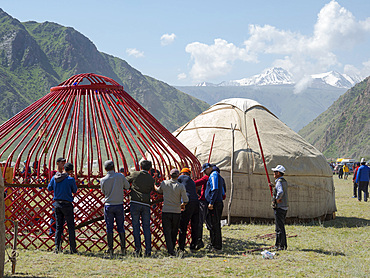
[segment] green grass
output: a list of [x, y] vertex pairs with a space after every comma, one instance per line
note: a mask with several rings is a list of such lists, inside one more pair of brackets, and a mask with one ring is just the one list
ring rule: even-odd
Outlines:
[[[370, 260], [369, 252], [370, 242], [370, 203], [359, 202], [352, 198], [352, 180], [340, 180], [334, 176], [336, 190], [337, 212], [335, 220], [323, 222], [313, 222], [302, 224], [286, 225], [288, 235], [298, 235], [288, 238], [288, 251], [279, 251], [273, 260], [263, 259], [260, 252], [243, 255], [246, 250], [259, 247], [264, 248], [274, 244], [274, 239], [256, 239], [257, 235], [269, 234], [274, 232], [274, 224], [243, 224], [227, 226], [222, 228], [224, 248], [223, 254], [209, 254], [204, 249], [195, 254], [186, 254], [184, 259], [166, 257], [164, 250], [154, 252], [153, 258], [136, 258], [130, 255], [123, 257], [118, 256], [111, 260], [104, 258], [104, 253], [84, 253], [77, 255], [55, 254], [51, 252], [36, 250], [32, 251], [20, 250], [15, 275], [10, 275], [11, 263], [6, 263], [5, 268], [6, 277], [185, 277], [332, 277], [370, 277]], [[205, 230], [205, 236], [209, 233]]]

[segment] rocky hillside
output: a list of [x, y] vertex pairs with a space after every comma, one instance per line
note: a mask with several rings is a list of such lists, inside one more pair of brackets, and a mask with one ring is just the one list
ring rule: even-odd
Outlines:
[[172, 131], [193, 118], [209, 107], [206, 103], [184, 93], [165, 83], [143, 75], [123, 60], [98, 51], [95, 45], [86, 37], [72, 28], [63, 26], [50, 22], [39, 23], [35, 22], [29, 22], [21, 23], [0, 9], [0, 122], [5, 121], [36, 100], [49, 92], [50, 88], [57, 85], [75, 74], [91, 72], [109, 77], [122, 84], [127, 92], [150, 112], [168, 129]]
[[299, 131], [299, 134], [320, 150], [328, 158], [346, 157], [351, 158], [358, 159], [362, 157], [370, 158], [370, 76], [363, 81], [351, 88], [329, 107], [326, 111], [319, 115], [316, 119]]

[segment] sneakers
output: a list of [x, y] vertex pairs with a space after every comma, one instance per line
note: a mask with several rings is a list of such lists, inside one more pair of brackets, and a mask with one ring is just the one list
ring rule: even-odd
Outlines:
[[354, 195], [353, 197], [352, 195], [352, 198], [356, 198], [358, 197]]
[[184, 250], [178, 250], [177, 255], [177, 257], [181, 259], [184, 258], [185, 252]]
[[203, 241], [201, 241], [195, 246], [195, 250], [199, 250], [204, 247], [204, 245]]

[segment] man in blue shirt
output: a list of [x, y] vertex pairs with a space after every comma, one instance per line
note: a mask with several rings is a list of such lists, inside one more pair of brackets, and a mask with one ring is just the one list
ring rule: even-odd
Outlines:
[[210, 251], [218, 252], [222, 250], [222, 245], [221, 222], [220, 224], [223, 207], [224, 183], [223, 185], [224, 180], [220, 175], [213, 167], [210, 163], [205, 163], [202, 167], [202, 172], [209, 176], [207, 184], [206, 183], [205, 197], [208, 203], [208, 210], [206, 218], [207, 227], [210, 232], [210, 237], [211, 243], [209, 247]]
[[362, 158], [361, 161], [361, 165], [358, 169], [357, 171], [356, 182], [358, 185], [358, 200], [361, 201], [361, 193], [363, 190], [364, 194], [364, 201], [367, 202], [368, 197], [369, 193], [368, 192], [368, 188], [370, 177], [370, 169], [366, 164], [365, 158]]
[[69, 235], [70, 251], [71, 254], [77, 253], [76, 247], [75, 236], [75, 225], [74, 221], [73, 200], [73, 196], [72, 194], [77, 192], [77, 188], [76, 183], [74, 178], [69, 176], [73, 174], [73, 165], [70, 163], [66, 163], [64, 166], [64, 170], [62, 174], [57, 176], [53, 176], [48, 186], [48, 191], [54, 191], [54, 201], [53, 205], [55, 209], [56, 221], [55, 246], [55, 253], [61, 252], [61, 238], [65, 221], [67, 222], [68, 231]]
[[[283, 250], [287, 249], [287, 244], [285, 226], [285, 221], [287, 213], [288, 207], [288, 183], [283, 177], [286, 171], [285, 167], [281, 165], [278, 165], [271, 170], [274, 171], [275, 185], [273, 197], [273, 205], [275, 220], [275, 225], [276, 237], [275, 248], [278, 250]], [[270, 186], [274, 186], [272, 183]]]

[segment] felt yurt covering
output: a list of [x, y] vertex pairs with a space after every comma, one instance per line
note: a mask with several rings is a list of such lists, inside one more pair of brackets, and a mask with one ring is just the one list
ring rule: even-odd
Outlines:
[[280, 164], [286, 168], [285, 178], [288, 184], [289, 208], [287, 218], [309, 219], [321, 217], [331, 217], [336, 210], [334, 185], [332, 172], [323, 154], [287, 126], [266, 108], [257, 102], [249, 99], [233, 98], [220, 101], [174, 132], [174, 134], [189, 150], [195, 154], [201, 163], [207, 163], [210, 155], [210, 163], [215, 164], [219, 167], [226, 182], [227, 196], [224, 205], [223, 216], [228, 215], [228, 204], [230, 196], [231, 181], [232, 133], [232, 127], [235, 127], [234, 134], [234, 150], [233, 179], [234, 191], [230, 211], [231, 219], [272, 219], [271, 196], [255, 129], [252, 119], [256, 121], [270, 179], [274, 183], [272, 168]]

